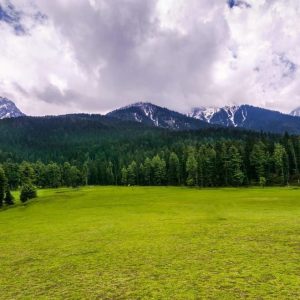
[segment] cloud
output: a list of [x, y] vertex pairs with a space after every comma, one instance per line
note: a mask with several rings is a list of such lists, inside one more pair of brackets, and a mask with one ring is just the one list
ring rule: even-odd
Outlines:
[[[246, 103], [271, 107], [288, 111], [299, 104], [299, 74], [298, 70], [300, 39], [297, 33], [299, 6], [296, 1], [279, 1], [256, 0], [249, 1], [165, 0], [76, 0], [28, 1], [22, 0], [0, 1], [0, 33], [2, 46], [0, 50], [0, 90], [3, 95], [12, 98], [27, 114], [47, 114], [75, 112], [104, 112], [135, 101], [149, 101], [183, 111], [195, 106], [204, 106]], [[24, 28], [21, 35], [15, 27]]]

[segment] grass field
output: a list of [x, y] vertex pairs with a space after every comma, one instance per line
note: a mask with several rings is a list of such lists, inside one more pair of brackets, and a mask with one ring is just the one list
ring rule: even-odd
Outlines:
[[39, 198], [24, 206], [20, 205], [11, 209], [0, 211], [0, 299], [206, 299], [300, 299], [300, 189], [236, 189], [202, 190], [182, 188], [168, 188], [89, 187], [76, 190], [64, 189], [39, 191]]

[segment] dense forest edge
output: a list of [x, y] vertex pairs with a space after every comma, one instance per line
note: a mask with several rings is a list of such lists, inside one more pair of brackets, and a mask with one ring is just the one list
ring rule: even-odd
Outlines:
[[254, 132], [231, 128], [209, 128], [191, 131], [175, 131], [144, 126], [133, 122], [122, 122], [118, 120], [101, 116], [83, 114], [41, 118], [23, 117], [0, 121], [0, 205], [9, 204], [10, 190], [20, 189], [25, 201], [36, 196], [35, 188], [57, 188], [62, 186], [73, 187], [88, 185], [126, 185], [157, 186], [166, 185], [175, 186], [208, 187], [271, 186], [299, 185], [300, 176], [300, 137], [288, 134], [280, 135], [261, 132]]
[[21, 118], [13, 123], [12, 130], [8, 131], [7, 124], [10, 120], [0, 126], [0, 139], [1, 143], [0, 164], [0, 205], [9, 204], [10, 190], [20, 189], [29, 195], [26, 199], [35, 197], [35, 188], [57, 188], [62, 186], [73, 187], [85, 185], [130, 185], [153, 186], [167, 185], [174, 186], [217, 187], [264, 186], [273, 186], [298, 185], [300, 177], [299, 171], [300, 161], [300, 136], [280, 135], [231, 129], [217, 128], [177, 132], [152, 128], [126, 123], [103, 123], [103, 118], [99, 124], [97, 117], [73, 116], [69, 118], [48, 118], [44, 123], [39, 119], [27, 119]]

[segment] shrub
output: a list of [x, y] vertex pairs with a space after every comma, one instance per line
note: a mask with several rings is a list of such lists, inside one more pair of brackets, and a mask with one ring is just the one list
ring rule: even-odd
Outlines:
[[37, 192], [35, 187], [31, 184], [24, 184], [22, 187], [20, 197], [20, 201], [23, 203], [27, 202], [30, 199], [36, 198], [37, 196]]

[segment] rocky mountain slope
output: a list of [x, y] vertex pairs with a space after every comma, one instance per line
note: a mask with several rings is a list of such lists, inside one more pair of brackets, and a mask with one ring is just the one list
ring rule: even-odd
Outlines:
[[13, 118], [23, 116], [25, 116], [16, 106], [12, 101], [6, 98], [0, 97], [0, 119], [9, 118]]

